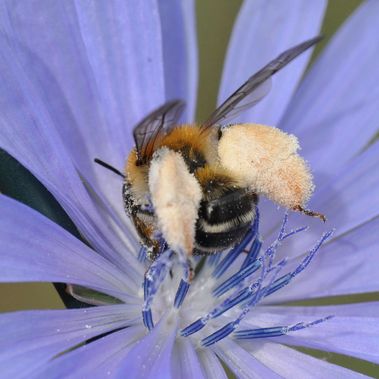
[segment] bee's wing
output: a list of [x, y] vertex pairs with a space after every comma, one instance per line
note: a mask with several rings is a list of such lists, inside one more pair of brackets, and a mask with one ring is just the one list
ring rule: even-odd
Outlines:
[[284, 52], [253, 75], [239, 88], [223, 103], [216, 109], [201, 127], [202, 130], [206, 130], [213, 125], [223, 122], [237, 116], [242, 111], [253, 106], [269, 93], [271, 86], [271, 77], [299, 55], [314, 45], [323, 38], [319, 36], [306, 41], [289, 49]]
[[137, 154], [138, 162], [140, 164], [146, 163], [151, 157], [154, 151], [154, 147], [158, 137], [162, 133], [166, 133], [174, 126], [175, 126], [185, 106], [184, 102], [180, 100], [174, 100], [164, 104], [145, 117], [141, 122], [137, 124], [133, 131]]

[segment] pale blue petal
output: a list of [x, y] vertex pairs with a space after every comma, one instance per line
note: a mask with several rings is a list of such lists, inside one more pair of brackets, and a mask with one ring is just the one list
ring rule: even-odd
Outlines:
[[[151, 0], [141, 2], [136, 0], [126, 2], [119, 0], [108, 2], [93, 2], [71, 1], [58, 2], [49, 0], [37, 1], [30, 0], [18, 2], [10, 1], [3, 2], [1, 16], [3, 31], [12, 39], [17, 39], [45, 64], [62, 92], [75, 121], [74, 125], [60, 125], [60, 131], [69, 145], [74, 136], [80, 136], [90, 158], [99, 153], [107, 160], [117, 159], [113, 164], [123, 164], [126, 155], [132, 144], [130, 130], [149, 111], [164, 102], [164, 82], [160, 25], [158, 8], [156, 2]], [[50, 87], [45, 80], [46, 101], [50, 104], [49, 93]], [[38, 76], [30, 79], [39, 81], [43, 79]]]
[[195, 350], [193, 343], [190, 339], [186, 338], [180, 338], [176, 340], [172, 353], [172, 360], [171, 358], [173, 377], [176, 378], [186, 378], [207, 379], [201, 363], [199, 359], [198, 351]]
[[[299, 275], [292, 283], [267, 299], [269, 302], [288, 301], [303, 299], [373, 292], [379, 291], [379, 257], [378, 253], [379, 239], [379, 217], [345, 235], [341, 236], [325, 246], [321, 250], [304, 274]], [[295, 266], [299, 261], [299, 257], [289, 262], [288, 266]]]
[[[42, 97], [43, 89], [34, 85], [30, 77], [25, 70], [22, 51], [17, 49], [4, 36], [0, 36], [0, 76], [2, 84], [0, 88], [0, 107], [1, 111], [0, 130], [0, 146], [7, 151], [35, 175], [40, 180], [59, 202], [74, 222], [83, 236], [100, 253], [127, 269], [131, 265], [130, 277], [133, 278], [134, 272], [138, 271], [138, 263], [136, 257], [132, 254], [136, 249], [136, 242], [127, 228], [123, 229], [123, 236], [116, 234], [111, 221], [112, 213], [108, 206], [100, 207], [98, 202], [91, 199], [72, 161], [55, 128], [56, 115], [49, 107]], [[121, 183], [119, 183], [119, 199], [121, 196]], [[33, 61], [29, 61], [29, 65], [33, 65]]]
[[209, 349], [204, 349], [198, 353], [201, 360], [206, 376], [207, 379], [226, 379], [228, 378], [225, 371], [216, 355]]
[[[379, 173], [378, 167], [379, 161], [379, 143], [375, 143], [360, 155], [355, 157], [349, 162], [335, 172], [334, 179], [317, 189], [310, 202], [308, 207], [313, 210], [326, 214], [327, 220], [325, 224], [318, 219], [302, 215], [295, 214], [291, 214], [291, 222], [290, 227], [294, 225], [306, 225], [310, 226], [310, 230], [301, 234], [301, 236], [296, 236], [286, 243], [282, 250], [283, 254], [291, 256], [302, 254], [314, 244], [325, 230], [336, 228], [333, 238], [337, 238], [343, 235], [378, 216], [379, 212]], [[276, 236], [279, 224], [272, 229], [270, 241]], [[263, 209], [261, 213], [267, 215]]]
[[329, 363], [312, 357], [294, 350], [283, 345], [266, 342], [267, 343], [258, 342], [253, 344], [243, 344], [260, 362], [273, 370], [282, 378], [286, 378], [290, 379], [297, 378], [307, 378], [311, 379], [330, 378], [343, 378], [345, 379], [368, 378], [368, 377], [340, 366]]
[[[271, 323], [271, 321], [266, 321], [264, 314], [268, 313], [289, 318], [285, 321], [290, 321], [290, 318], [299, 314], [307, 316], [324, 315], [331, 315], [345, 317], [365, 317], [372, 318], [379, 317], [379, 302], [375, 301], [370, 302], [349, 304], [318, 306], [281, 306], [277, 305], [273, 306], [259, 306], [260, 320], [266, 324]], [[300, 320], [296, 320], [296, 322]]]
[[276, 373], [257, 359], [256, 360], [255, 354], [251, 354], [244, 349], [238, 344], [229, 339], [225, 339], [215, 345], [216, 346], [212, 349], [218, 356], [238, 378], [249, 379], [263, 378], [274, 379], [278, 379], [282, 377]]
[[[2, 51], [9, 56], [7, 64], [19, 64], [18, 70], [23, 71], [23, 75], [15, 74], [23, 84], [20, 89], [29, 99], [20, 109], [22, 119], [24, 113], [35, 119], [35, 128], [41, 133], [43, 128], [55, 128], [61, 137], [70, 157], [83, 177], [112, 204], [119, 217], [126, 221], [121, 199], [122, 183], [119, 177], [96, 165], [93, 160], [97, 157], [122, 170], [128, 153], [134, 144], [131, 132], [132, 127], [150, 111], [165, 102], [165, 93], [160, 22], [157, 5], [154, 0], [142, 1], [134, 0], [127, 3], [121, 0], [107, 2], [57, 1], [44, 0], [36, 1], [29, 0], [20, 2], [11, 1], [3, 2], [0, 8], [0, 25], [11, 44], [12, 57], [1, 47]], [[15, 82], [5, 94], [9, 102], [8, 107], [15, 106]], [[30, 127], [25, 120], [17, 126], [22, 131]], [[33, 149], [27, 145], [34, 143], [34, 139], [27, 138], [26, 148]], [[34, 107], [37, 99], [43, 111]], [[28, 78], [28, 91], [23, 76]], [[60, 159], [66, 159], [53, 151]], [[47, 118], [46, 122], [41, 122], [42, 117]], [[19, 154], [12, 153], [18, 160]], [[33, 161], [39, 158], [32, 156]], [[9, 136], [10, 132], [4, 131]]]
[[[379, 187], [379, 172], [378, 168], [379, 160], [379, 143], [375, 143], [360, 155], [354, 158], [347, 163], [335, 173], [335, 177], [329, 183], [315, 191], [314, 196], [310, 202], [309, 207], [325, 214], [328, 219], [327, 225], [323, 225], [317, 220], [311, 220], [312, 232], [305, 235], [310, 236], [311, 234], [320, 235], [321, 229], [334, 227], [337, 229], [334, 238], [339, 236], [376, 217], [379, 213], [379, 191], [375, 190]], [[300, 239], [304, 242], [304, 238]]]
[[[254, 73], [285, 50], [318, 34], [323, 18], [327, 1], [281, 0], [268, 1], [264, 0], [246, 0], [243, 4], [234, 28], [225, 63], [221, 86], [218, 99], [219, 103], [228, 97]], [[279, 121], [308, 63], [311, 51], [308, 51], [298, 58], [274, 78], [271, 93], [259, 104], [235, 120], [242, 122], [255, 122], [275, 126]]]
[[[1, 242], [0, 247], [0, 282], [19, 282], [36, 281], [69, 283], [89, 287], [127, 301], [139, 302], [134, 293], [136, 287], [124, 272], [85, 245], [69, 233], [39, 213], [24, 205], [2, 195], [0, 199], [0, 238]], [[140, 279], [142, 282], [142, 273]]]
[[25, 378], [35, 370], [43, 366], [51, 359], [57, 355], [91, 338], [125, 326], [130, 325], [130, 313], [127, 305], [108, 306], [70, 310], [36, 311], [31, 311], [8, 313], [0, 315], [0, 327], [1, 331], [0, 348], [0, 358], [1, 374], [3, 378]]
[[88, 344], [86, 344], [74, 350], [56, 358], [44, 365], [41, 369], [34, 372], [32, 377], [37, 379], [41, 378], [58, 379], [64, 378], [79, 379], [87, 378], [96, 379], [112, 378], [112, 375], [117, 371], [118, 367], [130, 350], [136, 341], [143, 336], [144, 330], [141, 326], [136, 327], [129, 327], [113, 333]]
[[[303, 322], [307, 323], [333, 314], [335, 317], [317, 325], [301, 330], [295, 332], [291, 332], [287, 335], [272, 340], [289, 345], [302, 346], [330, 352], [353, 356], [357, 358], [376, 363], [379, 363], [379, 302], [331, 306], [307, 307], [269, 307], [259, 310], [260, 325], [268, 326], [295, 325], [296, 323]], [[255, 325], [257, 324], [257, 318], [251, 318]]]
[[183, 99], [186, 103], [186, 107], [182, 119], [183, 122], [194, 122], [196, 104], [198, 71], [197, 48], [197, 42], [195, 12], [195, 4], [194, 0], [181, 1], [171, 0], [159, 0], [158, 2], [162, 33], [163, 53], [165, 80], [165, 92], [167, 100], [176, 99]]
[[114, 377], [118, 379], [124, 379], [127, 372], [128, 376], [135, 379], [171, 379], [176, 379], [176, 377], [171, 371], [171, 365], [172, 351], [177, 333], [177, 329], [175, 322], [168, 324], [166, 319], [163, 319], [157, 326], [134, 346], [130, 351], [124, 361], [120, 366]]
[[364, 2], [350, 18], [343, 25], [304, 80], [293, 99], [280, 127], [294, 133], [299, 137], [303, 148], [302, 153], [309, 161], [314, 172], [316, 184], [320, 184], [333, 179], [333, 175], [337, 171], [361, 150], [378, 129], [379, 109], [379, 71], [378, 67], [379, 55], [379, 45], [375, 37], [379, 34], [379, 4], [376, 0]]

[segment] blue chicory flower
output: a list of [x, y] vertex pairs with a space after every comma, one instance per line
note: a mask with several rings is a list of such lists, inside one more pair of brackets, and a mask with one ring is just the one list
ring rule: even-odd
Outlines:
[[[288, 301], [378, 291], [378, 220], [379, 144], [366, 145], [377, 129], [379, 89], [379, 46], [373, 37], [379, 34], [379, 2], [367, 0], [345, 23], [299, 85], [310, 55], [309, 51], [276, 76], [272, 93], [260, 104], [240, 116], [239, 120], [275, 125], [300, 137], [304, 154], [314, 172], [317, 189], [310, 206], [326, 214], [336, 230], [332, 238], [319, 221], [306, 219], [312, 229], [292, 229], [286, 225], [304, 222], [304, 216], [285, 217], [281, 228], [282, 212], [265, 201], [260, 202], [260, 224], [255, 224], [241, 247], [208, 259], [192, 284], [181, 306], [174, 307], [180, 277], [176, 266], [167, 274], [173, 261], [162, 255], [142, 287], [146, 268], [139, 254], [139, 241], [122, 208], [120, 179], [92, 163], [97, 156], [121, 169], [132, 145], [131, 128], [148, 112], [171, 98], [185, 99], [187, 106], [183, 121], [193, 121], [196, 98], [197, 64], [193, 1], [102, 1], [3, 1], [0, 10], [0, 87], [1, 109], [0, 146], [30, 170], [58, 200], [79, 230], [87, 245], [35, 211], [4, 196], [0, 196], [0, 269], [2, 282], [35, 281], [68, 283], [108, 295], [104, 305], [82, 309], [29, 311], [0, 315], [0, 376], [6, 378], [126, 378], [227, 378], [221, 361], [239, 378], [359, 377], [363, 375], [299, 352], [287, 346], [300, 346], [335, 352], [379, 363], [379, 302], [323, 306], [285, 306]], [[271, 1], [257, 0], [244, 2], [235, 25], [226, 60], [219, 96], [220, 102], [265, 63], [289, 47], [318, 34], [326, 5], [324, 1]], [[145, 327], [140, 313], [145, 311]], [[116, 304], [105, 304], [117, 298]]]

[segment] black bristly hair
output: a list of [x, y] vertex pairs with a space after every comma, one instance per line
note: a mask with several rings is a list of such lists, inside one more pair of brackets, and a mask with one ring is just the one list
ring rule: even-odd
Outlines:
[[94, 161], [96, 163], [111, 171], [120, 176], [123, 178], [125, 178], [125, 176], [122, 172], [105, 162], [97, 158], [95, 158]]

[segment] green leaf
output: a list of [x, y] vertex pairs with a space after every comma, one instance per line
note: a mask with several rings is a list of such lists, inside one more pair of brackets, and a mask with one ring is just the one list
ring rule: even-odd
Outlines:
[[[72, 221], [67, 214], [49, 191], [23, 166], [15, 159], [2, 149], [0, 149], [0, 192], [29, 206], [61, 226], [76, 237], [81, 239], [80, 234]], [[67, 308], [76, 308], [83, 307], [88, 305], [77, 300], [70, 296], [66, 291], [66, 285], [63, 283], [53, 283], [56, 289]]]

